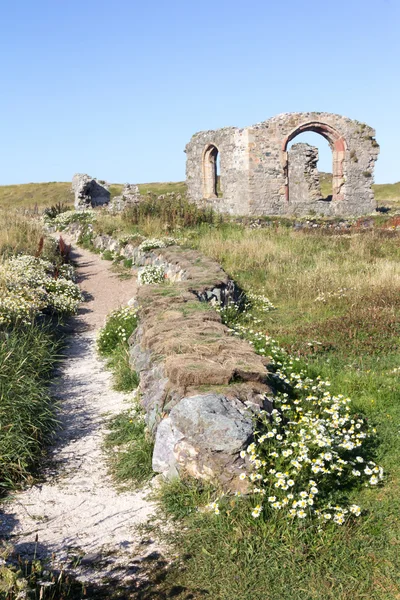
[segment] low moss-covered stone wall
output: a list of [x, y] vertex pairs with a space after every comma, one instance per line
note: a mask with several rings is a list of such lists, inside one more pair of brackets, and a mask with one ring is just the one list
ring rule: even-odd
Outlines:
[[[152, 468], [171, 477], [184, 472], [199, 478], [217, 478], [227, 488], [244, 491], [246, 484], [238, 478], [243, 461], [239, 453], [249, 444], [253, 430], [254, 413], [261, 408], [270, 409], [272, 401], [267, 360], [255, 354], [250, 344], [232, 335], [229, 329], [221, 322], [221, 318], [208, 301], [214, 299], [225, 304], [239, 293], [234, 284], [218, 264], [195, 251], [174, 246], [136, 256], [136, 264], [164, 265], [167, 273], [173, 273], [175, 281], [167, 280], [165, 284], [140, 286], [138, 292], [139, 326], [130, 341], [132, 366], [140, 375], [141, 402], [146, 411], [148, 424], [156, 437]], [[179, 270], [181, 274], [179, 280], [174, 276]]]
[[170, 477], [187, 473], [197, 478], [218, 479], [226, 489], [246, 491], [246, 483], [238, 478], [244, 461], [239, 454], [250, 443], [254, 427], [254, 416], [260, 408], [271, 410], [273, 393], [269, 385], [268, 359], [258, 356], [247, 342], [238, 338], [222, 323], [220, 315], [213, 307], [212, 300], [224, 304], [237, 299], [240, 292], [219, 264], [194, 250], [173, 246], [145, 251], [131, 244], [124, 244], [107, 235], [94, 238], [94, 246], [101, 251], [110, 250], [132, 259], [135, 268], [150, 265], [163, 267], [166, 275], [165, 283], [139, 286], [137, 297], [140, 324], [130, 340], [131, 366], [140, 374], [140, 401], [146, 412], [146, 420], [155, 440], [153, 463], [154, 470]]

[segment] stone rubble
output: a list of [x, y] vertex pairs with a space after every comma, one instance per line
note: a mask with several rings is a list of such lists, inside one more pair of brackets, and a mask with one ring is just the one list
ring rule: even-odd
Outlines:
[[122, 212], [128, 208], [135, 205], [139, 203], [141, 198], [141, 197], [138, 185], [126, 183], [122, 191], [122, 194], [113, 198], [109, 204], [108, 209], [113, 213]]

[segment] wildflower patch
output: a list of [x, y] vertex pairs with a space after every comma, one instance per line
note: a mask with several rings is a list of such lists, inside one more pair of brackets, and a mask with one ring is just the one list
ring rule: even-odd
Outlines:
[[95, 211], [91, 210], [71, 210], [64, 212], [60, 213], [53, 217], [47, 214], [44, 214], [44, 222], [49, 225], [56, 227], [58, 231], [63, 231], [72, 224], [75, 223], [86, 225], [92, 224], [96, 220], [96, 215]]
[[107, 317], [105, 325], [100, 331], [97, 341], [97, 346], [99, 353], [103, 356], [110, 356], [120, 343], [126, 343], [137, 326], [137, 309], [127, 306], [112, 311]]
[[165, 248], [169, 246], [174, 245], [178, 243], [176, 239], [172, 237], [165, 237], [161, 239], [151, 238], [145, 239], [139, 246], [139, 250], [144, 251], [149, 251], [153, 249], [161, 248]]
[[139, 269], [138, 274], [138, 283], [141, 285], [147, 285], [163, 283], [166, 278], [165, 271], [164, 267], [160, 266], [151, 265], [147, 265]]
[[351, 407], [351, 399], [340, 394], [335, 395], [330, 392], [330, 382], [308, 376], [298, 359], [290, 357], [272, 338], [251, 328], [251, 315], [239, 312], [237, 308], [234, 319], [228, 309], [218, 309], [224, 317], [231, 316], [231, 332], [249, 341], [258, 355], [270, 357], [277, 390], [272, 411], [259, 410], [253, 442], [240, 454], [248, 465], [239, 476], [240, 481], [248, 480], [257, 505], [252, 510], [252, 517], [257, 518], [263, 513], [278, 512], [291, 519], [315, 518], [323, 522], [331, 521], [341, 526], [350, 516], [360, 516], [362, 510], [357, 504], [349, 504], [347, 500], [350, 492], [360, 486], [375, 487], [383, 481], [383, 469], [370, 459], [367, 448], [376, 432], [362, 415], [355, 414]]
[[74, 271], [72, 265], [62, 265], [58, 270], [48, 261], [29, 255], [20, 255], [4, 261], [0, 266], [0, 280], [2, 284], [0, 290], [0, 326], [7, 327], [17, 324], [27, 325], [32, 323], [39, 313], [55, 313], [65, 316], [76, 313], [79, 303], [83, 300], [79, 288], [74, 281]]

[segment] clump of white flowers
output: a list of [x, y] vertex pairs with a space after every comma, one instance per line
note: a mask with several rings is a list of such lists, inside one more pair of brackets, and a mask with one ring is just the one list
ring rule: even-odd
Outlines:
[[8, 326], [19, 323], [27, 325], [31, 323], [40, 312], [55, 312], [62, 315], [69, 315], [75, 313], [82, 298], [79, 288], [74, 282], [74, 271], [72, 265], [62, 265], [58, 270], [48, 261], [28, 255], [20, 255], [4, 261], [0, 266], [0, 326]]
[[93, 223], [96, 217], [95, 211], [91, 209], [85, 210], [72, 210], [60, 213], [53, 218], [45, 214], [44, 219], [45, 223], [49, 224], [56, 227], [60, 231], [64, 230], [73, 223], [79, 223], [87, 225]]
[[219, 499], [217, 498], [215, 501], [211, 502], [204, 507], [204, 512], [211, 512], [217, 515], [221, 514], [220, 513], [219, 503]]
[[315, 298], [314, 302], [319, 302], [326, 303], [329, 299], [336, 298], [340, 299], [348, 296], [348, 292], [353, 288], [341, 288], [335, 291], [322, 292]]
[[156, 266], [148, 265], [139, 269], [138, 274], [138, 282], [140, 285], [151, 284], [158, 284], [164, 282], [165, 278], [165, 269], [161, 266]]
[[137, 309], [131, 306], [126, 306], [112, 311], [107, 317], [104, 327], [100, 330], [97, 342], [97, 347], [101, 355], [108, 356], [112, 354], [112, 353], [121, 342], [127, 342], [129, 338], [135, 329], [137, 324]]
[[241, 320], [239, 316], [228, 322], [233, 333], [248, 340], [258, 354], [270, 357], [275, 368], [275, 380], [279, 390], [273, 400], [273, 408], [270, 412], [260, 411], [253, 442], [240, 455], [245, 461], [239, 480], [248, 482], [257, 504], [252, 510], [252, 516], [257, 519], [264, 510], [275, 512], [293, 519], [315, 518], [322, 522], [332, 522], [341, 526], [349, 516], [359, 517], [362, 511], [356, 504], [342, 506], [346, 489], [357, 483], [374, 488], [383, 481], [383, 469], [365, 456], [365, 443], [376, 433], [363, 416], [351, 412], [351, 399], [340, 394], [335, 395], [330, 392], [330, 382], [322, 380], [320, 376], [311, 379], [299, 365], [299, 359], [292, 358], [270, 337], [250, 327], [248, 318], [245, 314]]
[[261, 294], [256, 294], [251, 292], [247, 292], [246, 295], [247, 298], [250, 302], [250, 304], [255, 306], [258, 311], [263, 312], [268, 312], [276, 308], [272, 303], [265, 295]]
[[62, 264], [58, 269], [58, 276], [74, 282], [76, 282], [76, 272], [74, 267], [70, 264]]
[[177, 243], [176, 239], [172, 237], [165, 237], [161, 239], [155, 238], [150, 238], [146, 239], [140, 244], [138, 248], [143, 251], [148, 251], [159, 248], [164, 248], [173, 245]]
[[221, 315], [223, 323], [230, 325], [234, 324], [238, 326], [243, 325], [249, 325], [256, 326], [261, 323], [261, 319], [254, 315], [251, 309], [254, 309], [255, 314], [266, 313], [277, 309], [265, 294], [246, 292], [236, 301], [231, 300], [225, 305], [220, 305], [215, 299], [212, 303], [216, 311]]

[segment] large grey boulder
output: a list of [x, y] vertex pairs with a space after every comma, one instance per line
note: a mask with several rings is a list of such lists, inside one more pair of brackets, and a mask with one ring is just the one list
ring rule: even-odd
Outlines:
[[240, 451], [246, 448], [250, 442], [254, 428], [251, 415], [240, 402], [220, 394], [210, 393], [183, 398], [160, 423], [157, 429], [153, 457], [153, 470], [169, 477], [183, 472], [197, 478], [210, 479], [217, 479], [223, 484], [229, 484], [230, 489], [243, 491], [247, 484], [238, 479], [244, 462], [239, 456]]
[[107, 183], [93, 178], [86, 174], [75, 174], [72, 180], [72, 187], [75, 197], [75, 201], [74, 203], [75, 209], [82, 209], [105, 205], [110, 202], [110, 194]]

